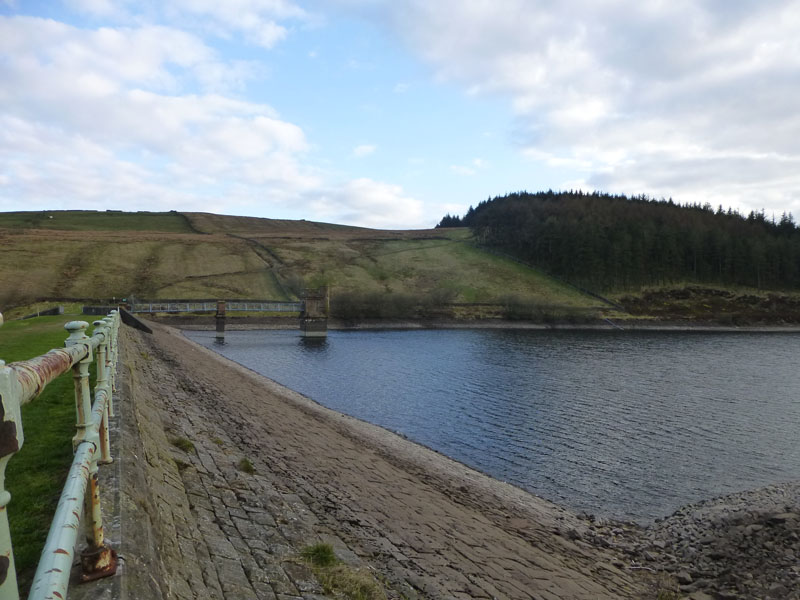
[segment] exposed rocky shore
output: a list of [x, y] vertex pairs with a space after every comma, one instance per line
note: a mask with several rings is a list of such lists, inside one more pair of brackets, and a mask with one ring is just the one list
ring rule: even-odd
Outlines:
[[670, 574], [660, 580], [664, 592], [673, 591], [671, 598], [688, 598], [692, 600], [737, 600], [744, 599], [785, 600], [800, 599], [800, 482], [790, 482], [735, 494], [682, 507], [671, 516], [643, 529], [635, 525], [597, 521], [588, 531], [588, 539], [597, 545], [622, 551], [627, 558], [615, 564], [620, 568]]

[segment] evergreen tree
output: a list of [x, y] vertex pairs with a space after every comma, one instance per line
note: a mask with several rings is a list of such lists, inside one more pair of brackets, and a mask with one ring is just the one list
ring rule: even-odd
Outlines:
[[796, 289], [800, 284], [800, 232], [791, 214], [785, 212], [778, 221], [767, 218], [764, 211], [753, 211], [746, 217], [720, 206], [715, 210], [710, 203], [680, 205], [671, 200], [656, 200], [643, 195], [630, 197], [592, 192], [519, 192], [488, 199], [469, 209], [463, 219], [446, 214], [438, 226], [469, 226], [478, 243], [508, 253], [573, 283], [601, 290], [608, 290], [691, 281], [700, 283], [744, 285], [768, 289]]

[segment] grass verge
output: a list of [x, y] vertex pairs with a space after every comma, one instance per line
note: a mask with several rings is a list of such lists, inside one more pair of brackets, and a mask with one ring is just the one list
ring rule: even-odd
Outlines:
[[238, 463], [237, 467], [241, 471], [248, 474], [254, 474], [256, 471], [254, 466], [250, 460], [246, 458], [242, 458]]
[[[24, 595], [31, 582], [73, 456], [72, 439], [75, 432], [75, 408], [71, 373], [67, 373], [50, 383], [38, 398], [22, 407], [23, 430], [25, 438], [22, 449], [9, 460], [6, 475], [6, 489], [13, 495], [8, 508], [8, 514], [20, 589]], [[6, 322], [0, 329], [0, 357], [8, 363], [30, 359], [57, 347], [62, 347], [68, 333], [62, 327], [72, 316], [63, 315], [55, 317], [40, 317], [23, 321]]]
[[180, 437], [171, 440], [172, 445], [176, 447], [184, 452], [189, 453], [193, 453], [195, 449], [193, 442], [185, 438]]
[[301, 552], [301, 556], [310, 566], [326, 594], [332, 594], [354, 600], [386, 600], [386, 595], [382, 586], [369, 572], [363, 569], [356, 569], [341, 563], [335, 555], [333, 548], [330, 544], [316, 544], [304, 548]]

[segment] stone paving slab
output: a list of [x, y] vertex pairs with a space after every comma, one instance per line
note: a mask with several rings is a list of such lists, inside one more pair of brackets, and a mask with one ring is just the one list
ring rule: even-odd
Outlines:
[[[298, 555], [302, 547], [319, 542], [330, 543], [345, 563], [371, 571], [385, 586], [388, 598], [549, 598], [558, 600], [642, 597], [642, 584], [633, 575], [606, 569], [615, 559], [614, 554], [567, 539], [565, 531], [582, 525], [572, 515], [539, 499], [496, 482], [392, 434], [335, 413], [211, 353], [169, 328], [155, 325], [152, 337], [126, 329], [122, 337], [132, 397], [132, 418], [141, 434], [136, 460], [144, 472], [141, 506], [147, 518], [142, 530], [155, 531], [159, 594], [167, 598], [286, 599], [316, 600], [327, 596]], [[248, 474], [239, 466], [246, 458], [256, 471]], [[192, 442], [181, 449], [172, 442], [179, 439]]]

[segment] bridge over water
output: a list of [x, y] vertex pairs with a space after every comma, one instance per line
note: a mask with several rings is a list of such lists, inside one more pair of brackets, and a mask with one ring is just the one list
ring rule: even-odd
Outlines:
[[[218, 309], [218, 301], [203, 300], [187, 301], [158, 300], [156, 301], [141, 301], [132, 303], [130, 312], [147, 314], [162, 313], [215, 313]], [[254, 301], [249, 300], [245, 301], [225, 301], [225, 312], [265, 312], [288, 313], [302, 313], [305, 309], [305, 300], [292, 302], [286, 301], [260, 300]]]
[[131, 301], [128, 311], [139, 314], [186, 314], [215, 313], [217, 337], [224, 338], [225, 324], [228, 312], [267, 313], [299, 313], [301, 335], [308, 337], [326, 337], [330, 302], [328, 287], [321, 288], [305, 290], [303, 297], [300, 301], [266, 300], [163, 300]]

